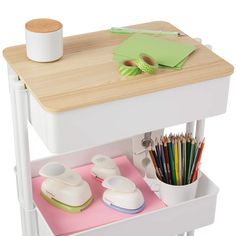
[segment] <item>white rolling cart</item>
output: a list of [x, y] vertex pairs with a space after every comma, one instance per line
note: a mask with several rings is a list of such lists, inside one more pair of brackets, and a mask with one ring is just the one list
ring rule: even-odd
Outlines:
[[[61, 60], [50, 63], [37, 63], [27, 59], [24, 45], [11, 47], [4, 50], [4, 56], [7, 60], [12, 108], [16, 156], [16, 171], [18, 190], [18, 194], [21, 210], [23, 236], [47, 236], [54, 235], [33, 199], [32, 192], [32, 177], [38, 176], [39, 169], [46, 163], [50, 161], [58, 161], [71, 167], [76, 167], [90, 163], [91, 158], [94, 154], [101, 153], [115, 157], [124, 153], [139, 168], [143, 154], [138, 154], [143, 148], [140, 140], [144, 137], [144, 133], [152, 131], [152, 139], [161, 134], [164, 128], [174, 125], [186, 123], [186, 131], [193, 133], [199, 138], [203, 138], [205, 118], [221, 114], [226, 111], [230, 77], [233, 72], [233, 67], [206, 47], [187, 36], [182, 37], [164, 36], [164, 38], [181, 42], [186, 42], [196, 45], [197, 49], [186, 62], [182, 70], [162, 70], [155, 75], [144, 75], [128, 78], [121, 78], [112, 59], [112, 49], [128, 36], [122, 35], [113, 35], [108, 31], [92, 33], [64, 38], [64, 56]], [[133, 235], [164, 236], [183, 235], [187, 232], [188, 236], [193, 235], [195, 229], [214, 223], [216, 201], [218, 190], [217, 186], [203, 174], [200, 180], [196, 199], [145, 214], [133, 217], [73, 234], [75, 236], [108, 236]], [[59, 154], [31, 162], [30, 158], [28, 136], [28, 120], [51, 152]], [[139, 28], [175, 31], [180, 31], [168, 22], [152, 22], [134, 26]]]

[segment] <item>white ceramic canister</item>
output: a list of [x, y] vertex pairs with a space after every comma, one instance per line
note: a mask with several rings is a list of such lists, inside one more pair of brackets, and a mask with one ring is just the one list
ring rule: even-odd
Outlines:
[[25, 24], [26, 40], [26, 49], [27, 57], [33, 61], [42, 62], [49, 62], [54, 61], [60, 59], [63, 55], [63, 28], [62, 24], [58, 21], [50, 19], [42, 18], [44, 19], [35, 19], [30, 21]]

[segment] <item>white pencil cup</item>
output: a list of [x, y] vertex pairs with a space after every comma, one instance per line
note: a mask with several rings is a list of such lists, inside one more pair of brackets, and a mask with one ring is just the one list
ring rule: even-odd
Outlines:
[[158, 189], [159, 195], [162, 201], [168, 206], [172, 206], [182, 202], [191, 200], [195, 198], [196, 196], [199, 179], [201, 175], [199, 172], [198, 179], [193, 182], [193, 183], [186, 185], [173, 185], [167, 184], [163, 182], [158, 179]]
[[26, 45], [26, 49], [27, 57], [33, 61], [42, 62], [49, 62], [54, 61], [60, 59], [63, 55], [63, 29], [62, 24], [58, 21], [50, 19], [35, 19], [26, 23], [25, 27]]

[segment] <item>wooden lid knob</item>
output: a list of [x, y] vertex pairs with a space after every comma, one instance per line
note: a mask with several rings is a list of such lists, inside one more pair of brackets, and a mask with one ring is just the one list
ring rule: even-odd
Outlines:
[[50, 19], [44, 18], [40, 18], [42, 19], [34, 19], [26, 23], [25, 26], [26, 29], [32, 32], [39, 33], [47, 33], [54, 32], [62, 28], [62, 24], [58, 21]]

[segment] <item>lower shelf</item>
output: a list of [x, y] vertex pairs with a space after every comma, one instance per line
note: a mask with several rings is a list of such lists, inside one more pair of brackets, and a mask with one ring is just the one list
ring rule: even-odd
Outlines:
[[[151, 210], [131, 217], [120, 219], [111, 223], [106, 224], [89, 229], [87, 229], [77, 233], [69, 234], [72, 236], [109, 236], [132, 235], [141, 236], [145, 235], [152, 236], [171, 236], [196, 229], [214, 223], [216, 202], [218, 192], [218, 188], [207, 176], [203, 174], [199, 180], [199, 183], [197, 197], [193, 200], [181, 203], [171, 207], [167, 207]], [[46, 220], [37, 206], [39, 231], [40, 236], [51, 236], [55, 235], [50, 228]], [[97, 212], [98, 216], [100, 214], [104, 214], [104, 212]], [[82, 222], [78, 222], [78, 224], [82, 224]], [[63, 235], [69, 235], [68, 233]]]

